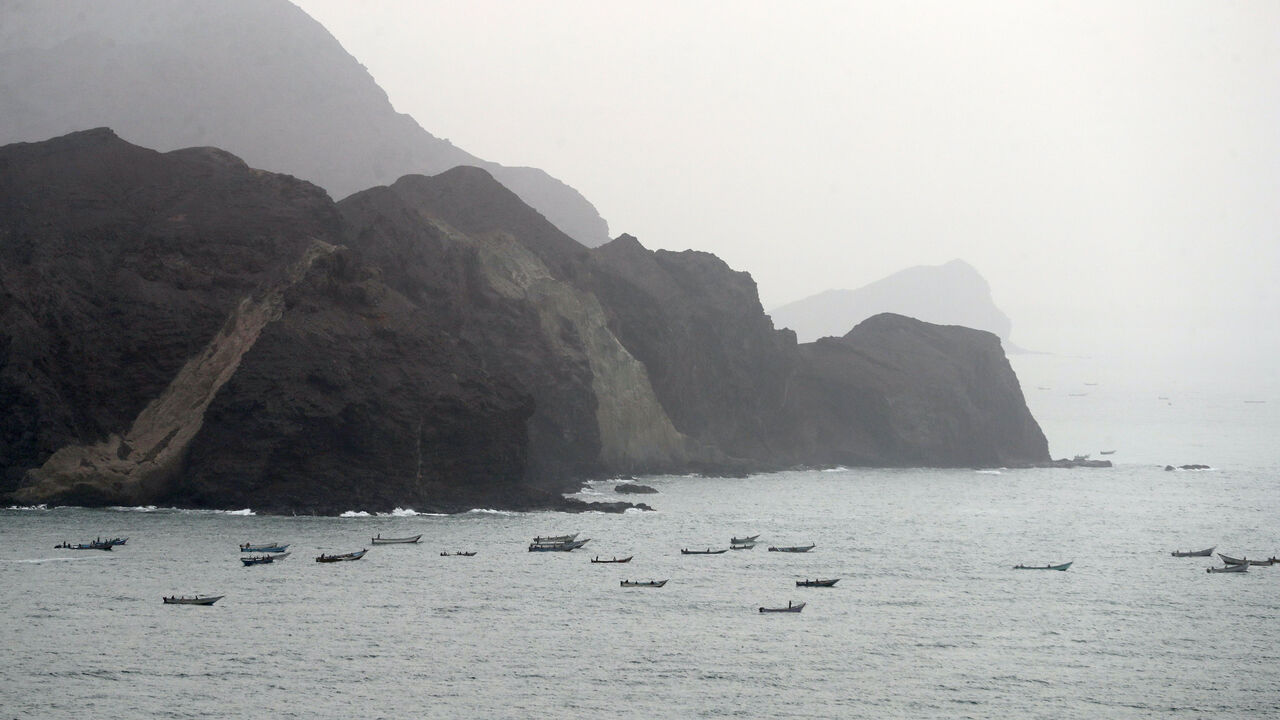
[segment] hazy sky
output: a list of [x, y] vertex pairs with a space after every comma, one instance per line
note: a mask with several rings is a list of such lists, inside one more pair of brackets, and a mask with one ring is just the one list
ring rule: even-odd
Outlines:
[[1280, 3], [1270, 2], [754, 2], [467, 2], [296, 0], [368, 68], [396, 106], [432, 132], [485, 159], [542, 168], [584, 193], [610, 223], [611, 234], [631, 233], [649, 248], [707, 250], [754, 276], [767, 309], [831, 288], [855, 288], [908, 266], [965, 258], [987, 277], [1020, 345], [1053, 352], [1114, 353], [1125, 371], [1178, 373], [1274, 379], [1280, 331]]

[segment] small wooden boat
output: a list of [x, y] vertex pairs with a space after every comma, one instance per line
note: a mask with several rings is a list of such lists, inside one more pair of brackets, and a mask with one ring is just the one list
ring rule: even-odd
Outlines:
[[681, 549], [681, 554], [688, 555], [701, 555], [720, 554], [728, 552], [728, 548], [716, 550], [709, 549], [702, 550], [697, 550]]
[[451, 553], [447, 551], [443, 551], [439, 554], [442, 556], [460, 556], [471, 557], [476, 555], [478, 553], [475, 551], [459, 551]]
[[759, 538], [759, 534], [742, 537], [735, 537], [731, 538], [731, 544], [735, 544], [739, 545], [753, 543]]
[[290, 544], [281, 544], [273, 542], [271, 543], [247, 543], [240, 545], [240, 552], [275, 553], [285, 552]]
[[1238, 565], [1227, 565], [1223, 567], [1213, 568], [1207, 568], [1205, 572], [1212, 573], [1240, 573], [1248, 571], [1249, 565], [1247, 564], [1240, 564]]
[[591, 538], [580, 540], [565, 540], [540, 542], [536, 541], [530, 544], [528, 550], [531, 552], [569, 552], [585, 545]]
[[422, 536], [421, 534], [409, 537], [393, 538], [382, 538], [380, 534], [378, 536], [371, 538], [371, 543], [375, 545], [398, 544], [411, 544], [418, 543]]
[[1217, 546], [1214, 546], [1203, 550], [1193, 551], [1174, 551], [1170, 554], [1174, 557], [1210, 557]]
[[769, 547], [768, 550], [772, 552], [805, 553], [817, 546], [812, 543], [806, 546], [799, 546]]
[[270, 564], [274, 562], [283, 560], [291, 555], [288, 551], [283, 553], [269, 554], [245, 557], [241, 558], [242, 563], [246, 566], [265, 564]]
[[1034, 570], [1050, 570], [1065, 571], [1073, 564], [1073, 560], [1062, 564], [1049, 564], [1042, 566], [1028, 566], [1020, 564], [1013, 567], [1013, 569]]
[[1276, 559], [1272, 558], [1265, 560], [1249, 560], [1246, 558], [1236, 558], [1225, 555], [1221, 553], [1217, 553], [1218, 557], [1227, 565], [1240, 565], [1263, 566], [1269, 566], [1274, 564]]
[[796, 585], [799, 587], [832, 587], [839, 581], [839, 577], [832, 579], [820, 579], [808, 580], [808, 579], [796, 581]]
[[665, 579], [663, 580], [652, 580], [645, 582], [625, 580], [620, 582], [621, 587], [652, 587], [659, 588], [664, 586], [669, 581]]
[[766, 607], [759, 607], [759, 613], [800, 613], [807, 603], [802, 602], [794, 605], [793, 602], [789, 601], [787, 607], [778, 607], [774, 608]]
[[55, 549], [90, 550], [100, 550], [111, 551], [113, 547], [111, 544], [98, 542], [72, 544], [65, 542], [54, 546]]
[[190, 597], [182, 596], [167, 596], [162, 598], [164, 604], [202, 605], [209, 606], [226, 596], [194, 596]]
[[611, 559], [600, 559], [598, 555], [591, 560], [591, 563], [605, 564], [612, 563], [622, 564], [623, 563], [628, 563], [632, 560], [633, 556], [629, 556], [620, 559], [615, 557]]
[[329, 555], [323, 554], [315, 558], [316, 562], [333, 562], [352, 561], [361, 559], [367, 553], [367, 549], [362, 549], [361, 551], [336, 555]]
[[1102, 455], [1111, 455], [1115, 454], [1116, 450], [1103, 450], [1099, 452]]
[[128, 542], [128, 537], [118, 537], [107, 540], [103, 540], [99, 542], [113, 546], [117, 546], [124, 545]]
[[580, 533], [576, 533], [569, 535], [547, 536], [537, 536], [533, 538], [533, 543], [537, 544], [546, 543], [562, 543], [574, 541]]
[[756, 543], [752, 542], [748, 542], [746, 543], [741, 543], [731, 544], [729, 549], [734, 550], [750, 550], [755, 547]]

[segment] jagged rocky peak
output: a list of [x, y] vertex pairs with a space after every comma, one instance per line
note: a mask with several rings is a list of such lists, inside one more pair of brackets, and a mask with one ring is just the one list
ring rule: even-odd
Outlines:
[[336, 198], [413, 173], [435, 174], [459, 165], [481, 165], [567, 234], [590, 246], [608, 241], [608, 226], [582, 194], [539, 169], [505, 166], [479, 158], [426, 131], [413, 118], [395, 111], [385, 92], [327, 30], [288, 0], [231, 0], [177, 3], [166, 0], [61, 0], [57, 2], [11, 2], [4, 4], [0, 26], [0, 87], [5, 89], [4, 113], [0, 113], [0, 144], [41, 139], [107, 124], [133, 142], [162, 150], [199, 146], [223, 147], [258, 168], [290, 174], [322, 185]]

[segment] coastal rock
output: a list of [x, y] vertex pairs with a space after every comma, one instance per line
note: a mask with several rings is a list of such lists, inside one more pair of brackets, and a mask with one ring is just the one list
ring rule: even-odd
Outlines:
[[226, 152], [206, 147], [161, 153], [130, 145], [105, 129], [0, 149], [0, 449], [5, 489], [15, 502], [249, 507], [268, 512], [340, 513], [350, 508], [460, 512], [471, 508], [623, 510], [629, 503], [592, 507], [562, 497], [586, 479], [665, 471], [741, 477], [753, 472], [813, 465], [984, 466], [1048, 462], [1047, 443], [1029, 412], [997, 338], [988, 333], [883, 314], [864, 322], [846, 336], [798, 346], [791, 331], [775, 329], [761, 309], [752, 278], [706, 253], [650, 251], [628, 235], [590, 251], [574, 242], [482, 169], [459, 168], [431, 178], [412, 176], [353, 195], [338, 205], [309, 182], [255, 170]]
[[629, 494], [655, 494], [659, 491], [649, 486], [636, 483], [620, 483], [615, 486], [614, 491], [618, 493]]

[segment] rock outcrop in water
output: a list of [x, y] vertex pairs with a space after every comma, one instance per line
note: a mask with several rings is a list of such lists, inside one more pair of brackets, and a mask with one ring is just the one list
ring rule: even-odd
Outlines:
[[889, 316], [870, 319], [843, 338], [803, 346], [763, 315], [751, 277], [702, 252], [651, 252], [627, 235], [591, 251], [569, 238], [481, 169], [458, 168], [434, 177], [409, 176], [334, 204], [320, 188], [293, 178], [254, 170], [226, 152], [205, 148], [159, 153], [124, 143], [107, 129], [0, 149], [0, 465], [13, 501], [85, 504], [159, 504], [330, 513], [351, 509], [583, 508], [559, 495], [585, 478], [665, 471], [735, 474], [800, 465], [1008, 465], [1048, 460], [1047, 448], [994, 335]]

